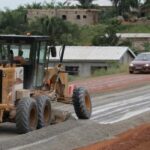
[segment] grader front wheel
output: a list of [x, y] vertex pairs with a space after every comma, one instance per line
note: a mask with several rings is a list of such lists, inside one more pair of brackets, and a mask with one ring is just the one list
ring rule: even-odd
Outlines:
[[75, 88], [73, 94], [73, 103], [76, 114], [79, 119], [89, 119], [91, 117], [92, 109], [91, 99], [89, 94], [87, 90], [83, 88], [79, 87], [81, 88]]
[[20, 133], [27, 133], [27, 132], [35, 130], [37, 128], [38, 118], [37, 106], [35, 100], [31, 98], [27, 97], [28, 98], [24, 98], [20, 100], [17, 106], [16, 115], [16, 126], [19, 134]]

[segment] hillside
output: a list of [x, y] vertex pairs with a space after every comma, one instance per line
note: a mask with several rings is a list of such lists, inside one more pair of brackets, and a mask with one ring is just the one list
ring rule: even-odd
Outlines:
[[[79, 41], [78, 42], [79, 45], [91, 45], [91, 41], [94, 36], [99, 33], [103, 33], [105, 28], [109, 25], [105, 24], [97, 24], [99, 25], [89, 26], [84, 26], [80, 28], [80, 35], [81, 33], [80, 37], [81, 37]], [[124, 25], [120, 25], [120, 27], [119, 32], [122, 33], [150, 33], [150, 25], [148, 24], [122, 24]]]

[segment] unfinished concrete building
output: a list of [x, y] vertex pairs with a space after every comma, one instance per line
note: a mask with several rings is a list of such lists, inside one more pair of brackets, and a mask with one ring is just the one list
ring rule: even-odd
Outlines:
[[136, 48], [138, 51], [144, 51], [145, 49], [145, 44], [150, 44], [150, 33], [117, 33], [117, 36], [120, 37], [120, 41], [124, 42], [122, 41], [127, 41], [127, 40], [131, 42], [132, 43], [132, 47]]
[[96, 9], [29, 9], [27, 15], [28, 22], [29, 21], [34, 20], [36, 18], [47, 16], [51, 18], [52, 17], [57, 17], [70, 22], [73, 23], [74, 23], [81, 26], [84, 25], [92, 25], [98, 23], [99, 19], [99, 15], [100, 11]]

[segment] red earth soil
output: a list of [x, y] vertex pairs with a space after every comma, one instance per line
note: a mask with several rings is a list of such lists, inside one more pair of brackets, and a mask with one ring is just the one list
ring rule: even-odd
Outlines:
[[72, 84], [73, 84], [78, 87], [84, 87], [92, 94], [94, 94], [99, 93], [112, 91], [117, 90], [128, 88], [134, 86], [134, 87], [136, 86], [150, 83], [150, 74], [119, 74], [115, 75], [111, 75], [99, 77], [91, 78], [83, 80], [76, 81], [69, 83]]
[[[78, 150], [150, 150], [150, 124], [145, 124], [147, 125], [143, 125], [134, 129], [131, 129], [126, 132], [123, 133], [110, 140], [105, 140], [107, 141], [100, 142], [77, 149]], [[112, 75], [87, 79], [84, 80], [71, 82], [71, 84], [73, 84], [79, 87], [81, 86], [86, 88], [91, 94], [100, 93], [118, 90], [121, 89], [123, 89], [131, 87], [135, 87], [139, 85], [145, 85], [150, 83], [150, 75], [148, 74], [132, 74], [134, 75], [126, 74], [120, 74], [118, 75]]]
[[142, 125], [133, 129], [128, 130], [128, 131], [121, 134], [117, 136], [111, 140], [108, 140], [100, 142], [80, 148], [76, 149], [77, 150], [150, 150], [150, 124], [144, 124], [146, 125]]

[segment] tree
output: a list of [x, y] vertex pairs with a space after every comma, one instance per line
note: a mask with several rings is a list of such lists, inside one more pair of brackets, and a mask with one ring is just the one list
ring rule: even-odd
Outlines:
[[93, 45], [97, 46], [101, 45], [99, 46], [113, 46], [118, 45], [118, 44], [120, 37], [119, 37], [115, 34], [118, 32], [120, 24], [118, 21], [112, 21], [112, 22], [105, 30], [104, 34], [98, 34], [93, 38], [92, 43]]
[[25, 32], [26, 30], [27, 24], [25, 16], [26, 16], [26, 10], [22, 9], [21, 8], [20, 6], [19, 9], [14, 10], [12, 11], [8, 9], [7, 9], [4, 11], [0, 12], [0, 33], [9, 34], [21, 34]]
[[144, 44], [144, 50], [149, 52], [150, 50], [150, 42], [149, 44], [148, 42]]
[[145, 0], [144, 4], [143, 5], [144, 8], [148, 8], [149, 10], [150, 6], [150, 0]]
[[118, 8], [118, 6], [119, 0], [111, 0], [116, 9]]
[[40, 3], [32, 2], [34, 3], [25, 5], [26, 9], [42, 9], [43, 7], [44, 6]]
[[79, 30], [78, 26], [62, 20], [62, 19], [54, 17], [52, 18], [46, 17], [42, 17], [44, 18], [38, 18], [34, 21], [30, 23], [30, 25], [29, 29], [32, 34], [49, 35], [50, 35], [50, 42], [53, 44], [65, 44], [72, 45], [76, 44], [76, 42], [79, 37]]
[[140, 0], [111, 0], [116, 10], [116, 11], [119, 15], [123, 15], [125, 13], [130, 13], [131, 12], [131, 8], [138, 8], [140, 3]]
[[92, 2], [95, 0], [78, 0], [78, 1], [80, 4], [82, 8], [88, 8], [92, 6]]
[[55, 1], [53, 0], [49, 3], [45, 1], [44, 4], [44, 6], [42, 7], [47, 8], [55, 8]]

